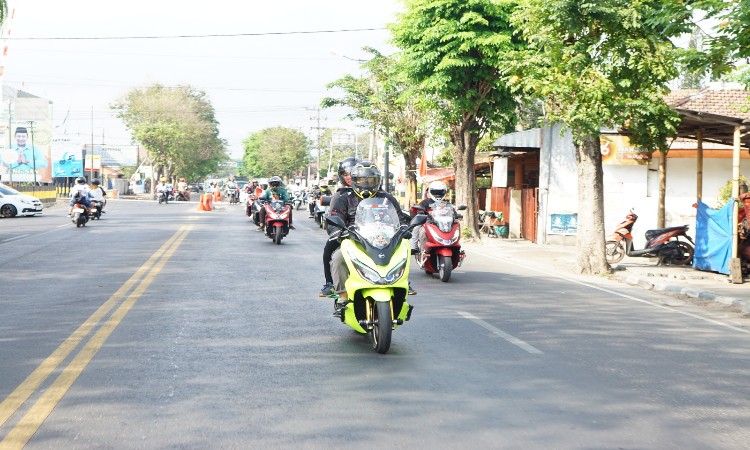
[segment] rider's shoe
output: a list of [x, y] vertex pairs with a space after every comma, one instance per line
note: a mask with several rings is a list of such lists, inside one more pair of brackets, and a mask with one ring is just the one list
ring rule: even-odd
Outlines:
[[412, 248], [411, 251], [411, 255], [417, 255], [419, 253], [419, 249], [417, 248]]
[[256, 231], [262, 231], [264, 230], [264, 226], [263, 225], [259, 225], [256, 229]]
[[290, 223], [289, 228], [289, 229], [293, 229], [291, 230], [297, 229], [292, 225]]
[[409, 281], [408, 290], [408, 295], [416, 295], [417, 293], [412, 287], [410, 282]]
[[334, 294], [334, 287], [332, 283], [328, 282], [327, 281], [321, 290], [319, 296], [322, 297], [326, 297]]

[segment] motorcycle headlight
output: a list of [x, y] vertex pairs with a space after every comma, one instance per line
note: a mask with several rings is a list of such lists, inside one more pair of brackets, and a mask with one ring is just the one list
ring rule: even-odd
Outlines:
[[360, 277], [374, 284], [379, 284], [377, 285], [386, 284], [380, 276], [378, 272], [367, 266], [361, 262], [353, 258], [352, 262]]
[[404, 259], [393, 269], [386, 276], [385, 280], [388, 284], [392, 284], [399, 280], [403, 276], [407, 266], [407, 261], [408, 260]]

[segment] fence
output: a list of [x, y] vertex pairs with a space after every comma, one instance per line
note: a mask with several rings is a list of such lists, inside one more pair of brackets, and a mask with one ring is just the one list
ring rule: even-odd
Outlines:
[[56, 202], [57, 198], [68, 198], [70, 191], [70, 185], [60, 184], [56, 184], [36, 185], [24, 183], [9, 183], [8, 185], [14, 189], [25, 194], [31, 195], [38, 198], [44, 204], [51, 204]]

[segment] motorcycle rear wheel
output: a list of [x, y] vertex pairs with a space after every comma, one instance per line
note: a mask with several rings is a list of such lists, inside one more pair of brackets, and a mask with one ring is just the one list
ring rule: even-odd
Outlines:
[[606, 259], [609, 264], [617, 263], [621, 261], [625, 255], [625, 249], [621, 241], [611, 240], [605, 242], [605, 253]]
[[372, 348], [381, 354], [387, 353], [390, 347], [393, 325], [390, 302], [375, 302], [375, 307], [374, 311], [376, 315], [374, 318], [374, 325], [372, 330], [368, 333], [371, 341]]
[[447, 282], [450, 280], [452, 268], [452, 260], [444, 255], [438, 255], [437, 261], [439, 272], [439, 277], [442, 282]]
[[[694, 251], [693, 247], [689, 244], [685, 242], [678, 241], [676, 243], [676, 247], [682, 256], [678, 257], [667, 257], [667, 264], [682, 265], [687, 265], [691, 264], [694, 256]], [[674, 252], [677, 253], [677, 251]]]

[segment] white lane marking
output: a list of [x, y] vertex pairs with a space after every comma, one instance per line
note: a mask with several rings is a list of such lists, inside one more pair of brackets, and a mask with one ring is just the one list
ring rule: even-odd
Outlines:
[[25, 235], [20, 235], [15, 237], [3, 240], [2, 242], [9, 242], [15, 240], [24, 238], [30, 236], [29, 234], [23, 234]]
[[511, 335], [488, 323], [466, 312], [458, 311], [458, 314], [474, 322], [479, 325], [509, 342], [532, 354], [543, 354], [542, 351], [516, 337]]
[[703, 321], [717, 325], [747, 334], [750, 334], [750, 330], [737, 327], [719, 321], [695, 314], [689, 312], [677, 310], [671, 307], [660, 305], [644, 299], [621, 293], [585, 282], [574, 279], [558, 273], [550, 272], [534, 267], [512, 261], [508, 259], [498, 257], [480, 252], [474, 253], [512, 265], [544, 274], [553, 277], [560, 278], [567, 281], [584, 286], [610, 294], [640, 303], [675, 313], [680, 314]]

